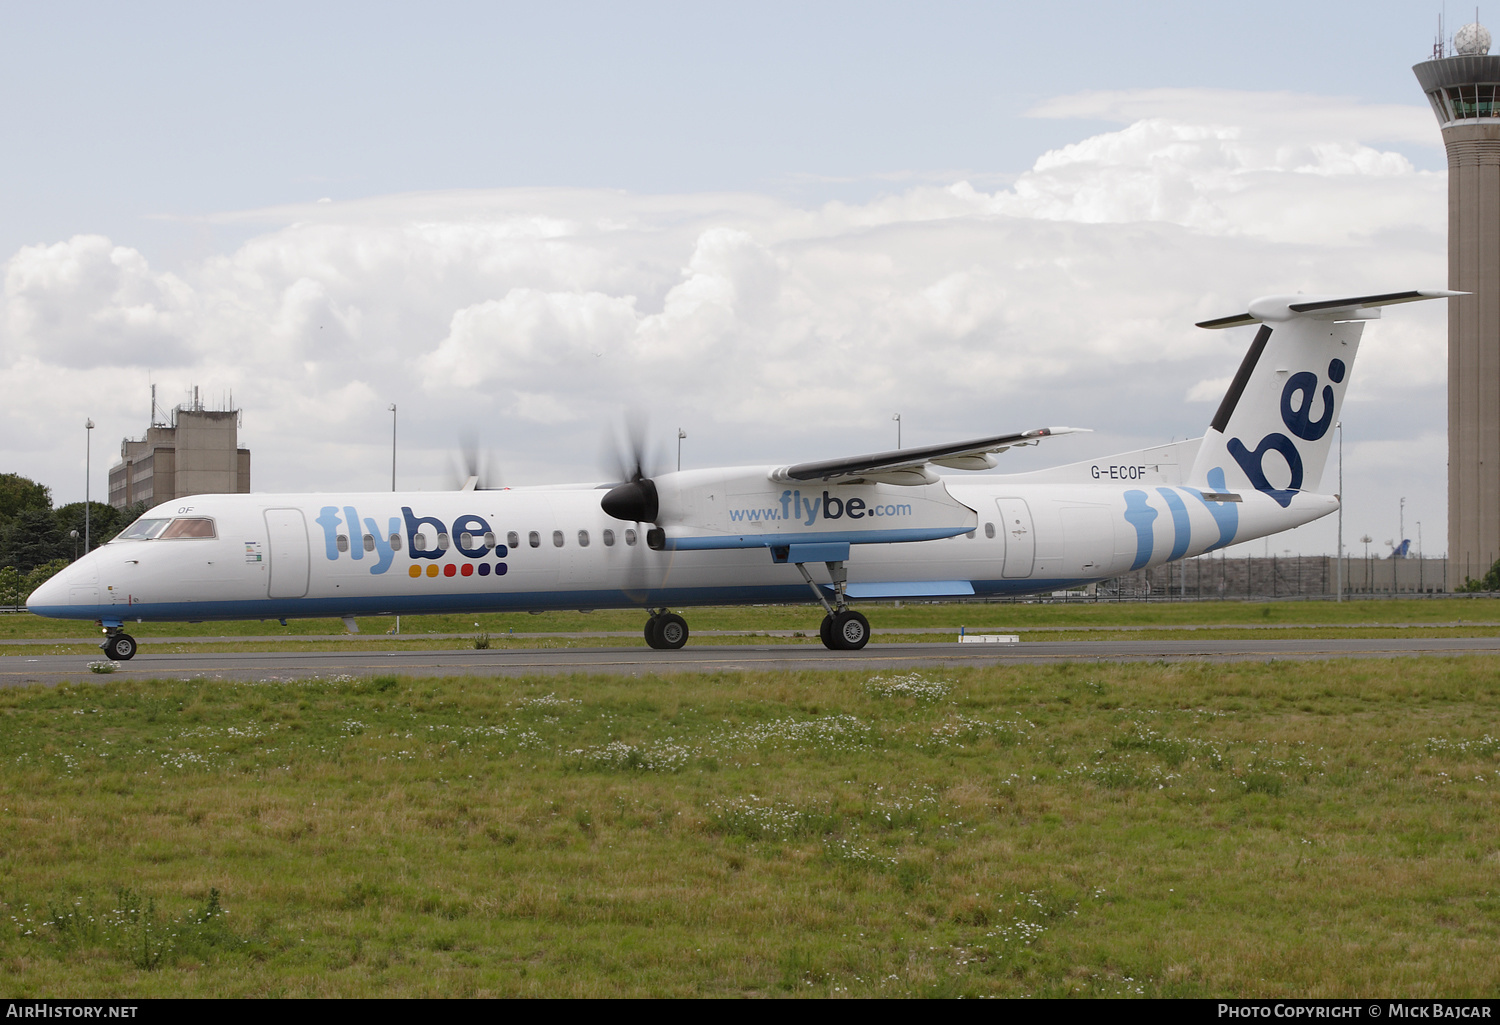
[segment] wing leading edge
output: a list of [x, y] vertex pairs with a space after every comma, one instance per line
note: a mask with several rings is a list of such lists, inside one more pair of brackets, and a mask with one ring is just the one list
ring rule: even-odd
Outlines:
[[801, 463], [779, 469], [771, 476], [779, 482], [846, 482], [858, 479], [886, 483], [915, 485], [935, 482], [938, 478], [926, 466], [932, 464], [957, 469], [980, 470], [996, 466], [995, 454], [1017, 446], [1038, 444], [1042, 438], [1089, 431], [1087, 429], [1068, 427], [1049, 427], [953, 443], [887, 451], [835, 459]]

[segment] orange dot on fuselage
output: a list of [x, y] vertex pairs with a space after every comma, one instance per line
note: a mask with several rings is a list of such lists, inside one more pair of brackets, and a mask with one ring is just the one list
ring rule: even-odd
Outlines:
[[436, 577], [439, 571], [437, 565], [429, 565], [426, 570], [427, 575], [430, 577]]
[[409, 567], [409, 576], [413, 578], [420, 577], [422, 571], [420, 566], [413, 565]]

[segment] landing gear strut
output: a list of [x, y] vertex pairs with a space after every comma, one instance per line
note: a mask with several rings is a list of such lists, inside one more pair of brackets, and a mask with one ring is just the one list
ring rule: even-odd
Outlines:
[[804, 563], [794, 563], [827, 613], [820, 626], [820, 639], [829, 650], [860, 650], [867, 644], [870, 637], [870, 625], [863, 615], [847, 607], [846, 591], [847, 583], [847, 571], [844, 561], [825, 562], [835, 590], [835, 601], [831, 606], [822, 590], [813, 580]]
[[126, 661], [134, 657], [137, 651], [137, 641], [118, 627], [105, 627], [106, 639], [100, 645], [109, 660]]
[[664, 609], [653, 610], [644, 628], [645, 640], [652, 649], [673, 650], [682, 648], [688, 640], [689, 630], [687, 623], [683, 618]]

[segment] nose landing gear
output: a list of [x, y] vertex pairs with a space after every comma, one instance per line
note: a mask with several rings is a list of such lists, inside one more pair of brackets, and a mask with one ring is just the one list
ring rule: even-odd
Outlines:
[[683, 618], [664, 609], [653, 610], [644, 628], [645, 640], [651, 648], [661, 650], [673, 650], [682, 648], [688, 640], [689, 630], [687, 623]]
[[105, 628], [106, 638], [100, 645], [108, 659], [119, 661], [127, 661], [135, 655], [138, 649], [135, 639], [122, 631], [118, 626], [113, 628]]

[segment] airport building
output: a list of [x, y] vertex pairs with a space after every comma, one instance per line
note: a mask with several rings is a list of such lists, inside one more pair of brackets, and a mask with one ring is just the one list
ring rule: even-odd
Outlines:
[[1491, 34], [1475, 22], [1454, 33], [1451, 49], [1440, 34], [1432, 58], [1412, 68], [1440, 123], [1449, 167], [1449, 288], [1473, 294], [1449, 300], [1448, 411], [1448, 555], [1452, 582], [1482, 577], [1500, 555], [1500, 95], [1500, 56], [1490, 56]]
[[153, 388], [152, 423], [141, 440], [123, 439], [120, 462], [111, 468], [109, 479], [109, 504], [121, 509], [140, 501], [148, 506], [195, 494], [250, 493], [250, 450], [238, 446], [237, 430], [241, 424], [241, 411], [235, 409], [213, 410], [203, 408], [196, 387], [191, 405], [177, 407], [170, 412], [170, 423], [159, 423]]

